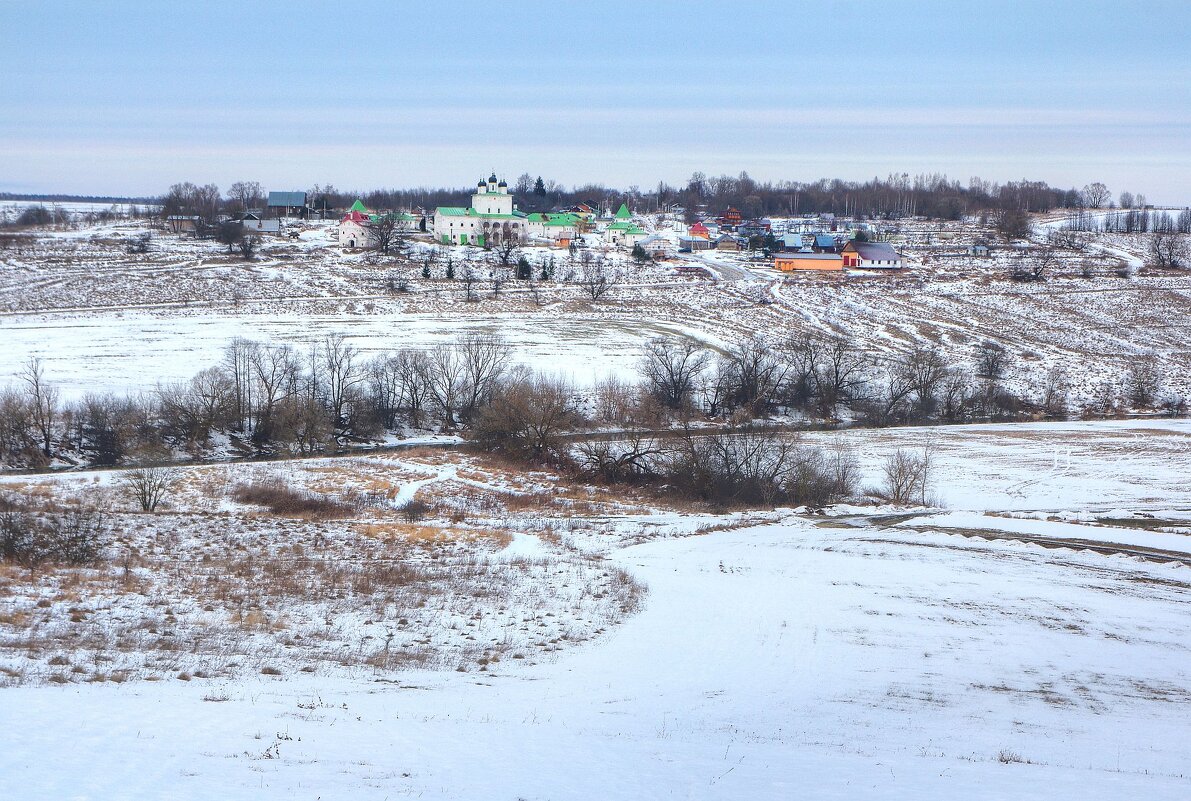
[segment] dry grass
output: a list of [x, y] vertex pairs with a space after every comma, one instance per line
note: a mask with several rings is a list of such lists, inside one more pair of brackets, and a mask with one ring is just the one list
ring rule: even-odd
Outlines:
[[275, 515], [306, 520], [329, 520], [350, 517], [358, 511], [358, 507], [343, 500], [330, 497], [306, 490], [296, 490], [276, 478], [238, 486], [233, 493], [235, 500], [241, 503], [263, 506]]

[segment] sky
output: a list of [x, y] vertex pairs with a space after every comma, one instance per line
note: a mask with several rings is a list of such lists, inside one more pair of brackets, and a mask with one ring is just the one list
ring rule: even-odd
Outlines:
[[219, 2], [0, 1], [0, 192], [157, 196], [179, 180], [220, 185], [255, 179], [271, 189], [467, 186], [492, 170], [511, 179], [526, 171], [568, 185], [597, 182], [621, 187], [684, 183], [694, 171], [770, 180], [861, 179], [897, 173], [941, 172], [965, 182], [973, 175], [998, 182], [1026, 177], [1065, 187], [1103, 180], [1115, 194], [1127, 189], [1155, 203], [1191, 204], [1191, 3], [1180, 0], [913, 2], [842, 0], [751, 2], [469, 2]]

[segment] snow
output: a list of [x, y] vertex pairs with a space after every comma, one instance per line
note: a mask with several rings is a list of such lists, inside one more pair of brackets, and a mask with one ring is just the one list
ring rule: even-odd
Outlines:
[[[766, 521], [717, 531], [674, 511], [656, 514], [661, 536], [639, 538], [646, 515], [599, 516], [606, 553], [649, 589], [643, 609], [596, 639], [571, 646], [535, 665], [503, 659], [483, 672], [407, 671], [176, 681], [5, 688], [0, 713], [0, 797], [19, 799], [290, 799], [294, 798], [757, 799], [951, 798], [990, 799], [1184, 799], [1191, 795], [1191, 761], [1188, 566], [953, 534], [969, 526], [1118, 541], [1120, 529], [986, 514], [1011, 507], [1078, 518], [1191, 508], [1181, 481], [1188, 468], [1185, 422], [1149, 422], [958, 427], [941, 430], [938, 493], [954, 505], [940, 514], [921, 513], [894, 526], [862, 519], [891, 509], [840, 505], [823, 516], [778, 512]], [[863, 449], [866, 472], [890, 449], [922, 442], [923, 428], [848, 433]], [[543, 553], [543, 539], [519, 530], [493, 559], [535, 558]], [[428, 487], [449, 471], [424, 469], [399, 491]], [[365, 467], [390, 461], [412, 477], [408, 461], [358, 457]], [[1059, 468], [1048, 476], [1036, 470], [1048, 458]], [[686, 537], [664, 527], [684, 521]]]

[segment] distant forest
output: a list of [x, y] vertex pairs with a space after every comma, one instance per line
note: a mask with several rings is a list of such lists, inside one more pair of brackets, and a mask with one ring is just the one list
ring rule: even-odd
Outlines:
[[[636, 211], [684, 210], [688, 218], [722, 214], [732, 206], [746, 218], [822, 213], [871, 218], [925, 217], [956, 220], [975, 213], [1044, 212], [1059, 208], [1082, 209], [1116, 206], [1106, 185], [1096, 182], [1079, 189], [1064, 189], [1025, 179], [1001, 184], [973, 177], [966, 184], [941, 174], [896, 174], [864, 181], [820, 179], [813, 182], [753, 180], [748, 174], [712, 176], [697, 172], [681, 187], [661, 182], [649, 190], [636, 186], [616, 188], [594, 183], [570, 187], [525, 172], [509, 185], [521, 211], [545, 211], [585, 203], [597, 208], [614, 209], [624, 202]], [[259, 182], [237, 181], [223, 194], [216, 185], [175, 184], [161, 198], [94, 196], [0, 194], [0, 200], [24, 200], [161, 204], [163, 214], [190, 213], [202, 216], [263, 206], [268, 192]], [[326, 211], [344, 209], [359, 197], [372, 209], [411, 209], [469, 205], [473, 188], [428, 187], [345, 192], [330, 185], [315, 185], [307, 190], [309, 205]], [[1144, 208], [1145, 196], [1121, 191], [1120, 208]]]
[[[987, 210], [1047, 211], [1057, 208], [1079, 208], [1107, 205], [1109, 200], [1093, 190], [1097, 203], [1089, 203], [1089, 188], [1102, 185], [1091, 184], [1083, 190], [1054, 188], [1041, 181], [1022, 180], [998, 184], [973, 177], [966, 185], [940, 174], [911, 176], [905, 173], [861, 182], [827, 178], [808, 183], [792, 181], [756, 181], [743, 171], [740, 175], [712, 177], [697, 171], [682, 187], [661, 182], [651, 190], [633, 186], [623, 190], [593, 183], [570, 188], [523, 173], [510, 187], [523, 211], [543, 211], [582, 203], [613, 209], [623, 202], [636, 210], [653, 211], [682, 207], [690, 217], [701, 214], [720, 215], [730, 207], [738, 209], [745, 218], [821, 213], [867, 217], [921, 216], [951, 220]], [[359, 194], [373, 208], [433, 208], [440, 205], [468, 205], [471, 189], [383, 189]], [[329, 186], [321, 191], [338, 205], [352, 202], [356, 195], [339, 193]]]

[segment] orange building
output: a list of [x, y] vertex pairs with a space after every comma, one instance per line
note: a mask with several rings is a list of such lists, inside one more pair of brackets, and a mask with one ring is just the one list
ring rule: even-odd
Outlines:
[[787, 272], [802, 271], [841, 271], [844, 266], [844, 260], [839, 254], [829, 253], [817, 253], [789, 252], [776, 255], [774, 266], [779, 270]]

